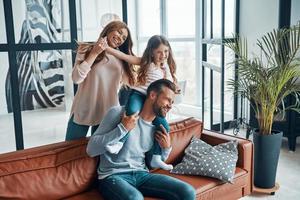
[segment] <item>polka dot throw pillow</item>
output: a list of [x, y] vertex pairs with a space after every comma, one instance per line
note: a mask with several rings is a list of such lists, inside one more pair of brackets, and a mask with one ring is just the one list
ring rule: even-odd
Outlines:
[[231, 141], [214, 146], [212, 146], [197, 138], [192, 138], [190, 145], [185, 149], [185, 155], [181, 163], [175, 166], [171, 171], [171, 173], [180, 174], [195, 175], [199, 175], [206, 176], [222, 180], [223, 181], [232, 183], [235, 171], [236, 163], [238, 158], [237, 141]]

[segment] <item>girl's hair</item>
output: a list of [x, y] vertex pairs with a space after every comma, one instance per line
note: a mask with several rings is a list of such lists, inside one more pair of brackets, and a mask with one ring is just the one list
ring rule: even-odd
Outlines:
[[176, 64], [173, 58], [173, 55], [171, 47], [168, 41], [164, 36], [158, 35], [153, 35], [148, 41], [147, 46], [145, 50], [141, 59], [141, 63], [138, 72], [137, 80], [139, 84], [143, 85], [146, 84], [146, 78], [148, 70], [150, 65], [153, 61], [153, 53], [155, 49], [156, 49], [162, 44], [168, 47], [169, 49], [169, 55], [167, 61], [173, 79], [176, 84], [177, 80], [175, 76], [176, 70]]
[[[107, 36], [110, 32], [117, 31], [124, 28], [128, 31], [128, 35], [126, 39], [122, 45], [118, 47], [119, 50], [126, 54], [131, 55], [135, 55], [132, 51], [133, 42], [132, 41], [131, 34], [129, 29], [125, 23], [120, 21], [112, 21], [104, 27], [104, 28], [100, 34], [99, 38], [103, 38]], [[86, 43], [82, 42], [84, 43], [78, 43], [78, 45], [77, 52], [86, 54], [85, 55], [85, 59], [87, 57], [91, 51], [95, 43], [96, 42], [90, 43]], [[124, 69], [129, 78], [129, 81], [130, 85], [134, 85], [135, 81], [135, 78], [133, 70], [133, 65], [128, 63], [129, 62], [122, 61], [123, 65], [124, 65]], [[104, 50], [103, 52], [98, 55], [94, 62], [98, 62], [102, 60], [106, 55]]]

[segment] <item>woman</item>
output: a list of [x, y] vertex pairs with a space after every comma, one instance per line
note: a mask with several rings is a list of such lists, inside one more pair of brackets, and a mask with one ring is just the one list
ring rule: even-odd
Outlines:
[[66, 140], [73, 140], [85, 137], [90, 126], [92, 127], [92, 133], [96, 130], [107, 110], [113, 106], [119, 105], [118, 96], [118, 91], [122, 83], [124, 84], [134, 85], [134, 77], [132, 69], [132, 65], [120, 60], [111, 54], [105, 52], [106, 47], [108, 46], [114, 49], [118, 49], [126, 54], [133, 55], [132, 48], [132, 41], [129, 29], [126, 24], [120, 21], [113, 21], [106, 26], [101, 33], [97, 42], [92, 44], [84, 43], [80, 43], [78, 49], [75, 63], [72, 74], [72, 78], [75, 84], [78, 84], [78, 89], [74, 99], [68, 124], [66, 136]]

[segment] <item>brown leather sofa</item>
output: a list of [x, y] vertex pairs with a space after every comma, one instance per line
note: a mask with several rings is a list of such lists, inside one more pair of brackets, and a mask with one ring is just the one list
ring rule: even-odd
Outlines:
[[[0, 155], [0, 199], [38, 199], [42, 200], [57, 199], [80, 200], [99, 200], [103, 199], [96, 189], [96, 171], [98, 159], [88, 157], [86, 153], [87, 138], [75, 141], [64, 142], [8, 153]], [[228, 199], [233, 200], [252, 193], [252, 177], [253, 147], [251, 142], [247, 140], [209, 131], [202, 130], [202, 122], [192, 118], [181, 121], [171, 124], [171, 136], [173, 149], [167, 162], [175, 164], [179, 162], [184, 154], [184, 150], [193, 136], [199, 137], [210, 144], [214, 145], [234, 139], [238, 140], [239, 159], [238, 160], [233, 184], [228, 183], [224, 183], [216, 179], [200, 176], [175, 175], [159, 169], [151, 171], [155, 173], [165, 174], [176, 177], [194, 186], [197, 192], [197, 199], [220, 199], [224, 200]], [[147, 200], [153, 199], [146, 197]]]

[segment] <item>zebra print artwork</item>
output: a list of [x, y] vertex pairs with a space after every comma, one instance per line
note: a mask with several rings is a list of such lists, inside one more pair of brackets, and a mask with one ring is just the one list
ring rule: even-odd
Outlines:
[[[18, 83], [20, 99], [21, 110], [33, 110], [41, 108], [58, 107], [64, 106], [64, 75], [62, 55], [62, 50], [39, 50], [37, 51], [21, 51], [17, 52], [17, 59]], [[19, 44], [41, 43], [53, 43], [61, 41], [61, 20], [62, 22], [61, 4], [61, 0], [26, 0], [26, 17], [22, 24], [21, 35], [19, 42]], [[10, 80], [10, 75], [8, 72], [6, 79], [6, 98], [8, 110], [9, 113], [13, 111], [12, 104], [12, 96]]]

